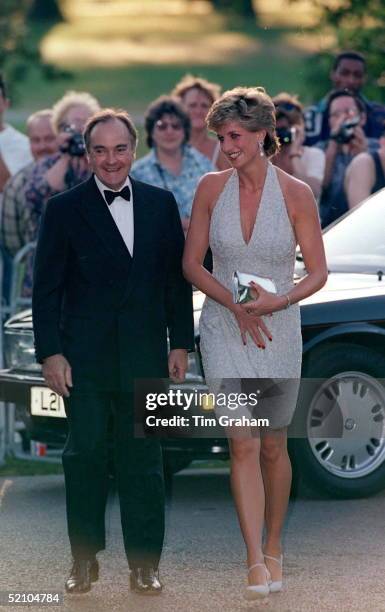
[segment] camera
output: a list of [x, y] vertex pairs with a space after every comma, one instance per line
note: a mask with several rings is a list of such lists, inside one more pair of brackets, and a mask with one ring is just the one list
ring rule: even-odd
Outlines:
[[279, 142], [281, 146], [286, 145], [288, 145], [292, 143], [295, 135], [295, 129], [296, 128], [293, 127], [289, 128], [277, 128], [276, 132]]
[[63, 153], [68, 153], [72, 157], [81, 157], [85, 155], [86, 151], [84, 139], [82, 134], [70, 126], [66, 126], [64, 129], [65, 132], [71, 134], [71, 138], [65, 144], [60, 147], [60, 151]]
[[360, 124], [360, 117], [358, 116], [345, 122], [341, 125], [339, 130], [335, 133], [330, 135], [330, 139], [335, 140], [339, 144], [346, 144], [350, 142], [354, 137], [354, 130], [356, 126]]

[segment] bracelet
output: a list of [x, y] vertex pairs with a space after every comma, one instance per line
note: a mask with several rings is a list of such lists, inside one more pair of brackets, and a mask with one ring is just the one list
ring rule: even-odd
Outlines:
[[291, 153], [293, 154], [289, 154], [289, 159], [292, 159], [297, 157], [298, 158], [302, 158], [302, 155], [299, 153]]
[[290, 298], [288, 294], [285, 294], [284, 298], [285, 297], [287, 301], [287, 304], [285, 305], [285, 309], [288, 309], [291, 305], [291, 303]]

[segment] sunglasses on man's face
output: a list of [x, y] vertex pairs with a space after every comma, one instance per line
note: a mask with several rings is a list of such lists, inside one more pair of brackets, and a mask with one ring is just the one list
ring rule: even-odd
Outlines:
[[156, 128], [161, 131], [165, 131], [169, 126], [172, 130], [176, 131], [180, 131], [183, 127], [181, 123], [177, 121], [172, 122], [160, 120], [158, 120], [155, 124]]

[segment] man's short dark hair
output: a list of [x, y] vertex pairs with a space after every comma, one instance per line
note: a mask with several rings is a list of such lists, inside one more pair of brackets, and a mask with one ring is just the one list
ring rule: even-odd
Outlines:
[[1, 72], [0, 74], [0, 92], [4, 99], [8, 98], [7, 97], [7, 89], [3, 74]]
[[189, 141], [191, 129], [191, 124], [189, 116], [184, 109], [182, 105], [176, 97], [163, 95], [158, 98], [148, 107], [145, 118], [146, 141], [149, 148], [153, 148], [153, 143], [152, 134], [156, 123], [166, 114], [176, 116], [181, 122], [184, 132], [184, 143]]
[[357, 94], [351, 90], [347, 89], [338, 89], [332, 91], [329, 95], [327, 99], [327, 115], [329, 116], [330, 107], [333, 101], [338, 98], [347, 96], [353, 98], [360, 114], [366, 112], [366, 107], [364, 102], [362, 98]]
[[338, 67], [342, 60], [346, 59], [350, 60], [359, 61], [363, 64], [365, 70], [366, 66], [366, 61], [365, 57], [361, 53], [354, 51], [342, 51], [334, 58], [333, 67], [333, 71], [336, 71]]
[[134, 149], [136, 146], [138, 137], [136, 128], [129, 114], [125, 110], [119, 109], [107, 108], [99, 111], [92, 115], [87, 122], [83, 134], [86, 148], [89, 153], [90, 149], [91, 132], [96, 125], [100, 123], [106, 123], [113, 120], [119, 120], [125, 125], [128, 131]]

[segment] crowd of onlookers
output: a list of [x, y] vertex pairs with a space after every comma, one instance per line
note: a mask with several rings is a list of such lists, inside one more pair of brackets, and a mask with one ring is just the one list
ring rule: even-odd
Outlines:
[[[297, 97], [281, 91], [273, 99], [276, 109], [277, 132], [281, 146], [272, 163], [310, 185], [318, 204], [322, 228], [327, 226], [372, 193], [385, 186], [385, 106], [366, 99], [362, 92], [366, 77], [366, 61], [361, 54], [347, 50], [336, 57], [330, 73], [332, 88], [321, 101], [305, 110]], [[0, 77], [0, 196], [1, 208], [0, 243], [2, 254], [2, 302], [9, 300], [12, 258], [23, 246], [36, 240], [41, 216], [48, 198], [74, 186], [88, 177], [89, 170], [81, 133], [88, 119], [99, 108], [99, 103], [91, 94], [84, 92], [68, 92], [49, 109], [39, 110], [27, 119], [25, 135], [6, 123], [5, 118], [8, 101], [5, 81]], [[171, 190], [176, 198], [184, 230], [188, 229], [194, 192], [201, 176], [205, 173], [230, 167], [229, 162], [220, 150], [219, 142], [208, 132], [205, 119], [212, 104], [220, 95], [221, 87], [204, 79], [187, 75], [167, 94], [152, 102], [145, 113], [144, 126], [149, 153], [133, 164], [132, 177]], [[21, 295], [30, 296], [32, 283], [32, 253], [26, 259]]]

